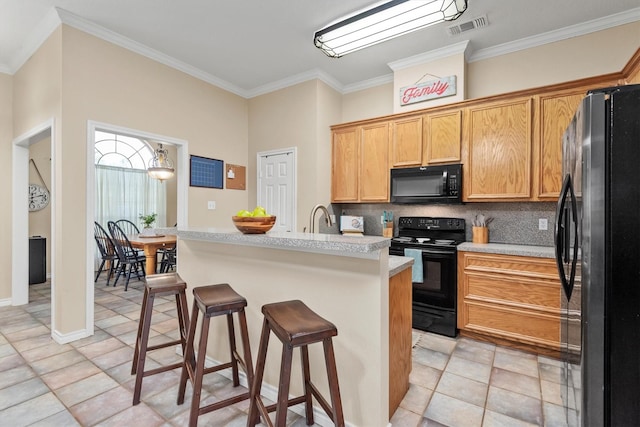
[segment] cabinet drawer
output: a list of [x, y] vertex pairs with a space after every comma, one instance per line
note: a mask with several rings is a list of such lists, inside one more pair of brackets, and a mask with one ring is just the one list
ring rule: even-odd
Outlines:
[[492, 335], [525, 343], [559, 349], [560, 331], [559, 315], [554, 315], [495, 306], [488, 304], [483, 304], [467, 301], [463, 307], [463, 316], [466, 321], [464, 328], [471, 331]]
[[462, 256], [459, 261], [466, 272], [479, 272], [501, 274], [506, 274], [516, 276], [550, 280], [559, 283], [557, 268], [554, 259], [518, 256], [489, 254], [468, 252], [461, 252]]
[[464, 277], [463, 287], [463, 293], [465, 300], [485, 301], [531, 309], [537, 309], [557, 313], [560, 308], [560, 302], [557, 285], [531, 279], [506, 277], [497, 275], [476, 274], [469, 271]]

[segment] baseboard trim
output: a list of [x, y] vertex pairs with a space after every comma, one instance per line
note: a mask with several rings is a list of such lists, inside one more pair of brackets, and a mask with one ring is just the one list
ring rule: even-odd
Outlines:
[[8, 298], [4, 299], [0, 299], [0, 307], [7, 306], [8, 306], [12, 305], [12, 301], [11, 298]]
[[91, 336], [92, 334], [85, 329], [80, 330], [65, 334], [63, 334], [56, 330], [53, 330], [51, 335], [53, 340], [60, 344], [64, 344]]

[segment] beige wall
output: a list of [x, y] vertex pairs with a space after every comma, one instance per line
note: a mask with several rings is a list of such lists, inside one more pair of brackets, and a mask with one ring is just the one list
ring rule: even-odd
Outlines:
[[[323, 82], [318, 81], [317, 124], [316, 132], [317, 148], [316, 161], [318, 173], [318, 179], [316, 183], [316, 195], [319, 203], [327, 204], [330, 202], [331, 194], [331, 134], [330, 126], [341, 118], [341, 107], [342, 99], [341, 95]], [[310, 210], [305, 214], [309, 215]]]
[[640, 21], [633, 23], [521, 51], [468, 64], [468, 98], [475, 98], [558, 83], [615, 72], [620, 72], [635, 52], [640, 46]]
[[330, 204], [330, 136], [329, 125], [339, 120], [339, 95], [323, 83], [316, 80], [302, 83], [280, 90], [253, 98], [249, 100], [249, 152], [247, 174], [247, 185], [249, 196], [247, 209], [252, 209], [257, 199], [256, 159], [259, 152], [293, 147], [297, 147], [297, 231], [302, 231], [303, 227], [308, 226], [308, 216], [313, 206], [318, 203]]
[[[36, 170], [33, 164], [29, 163], [29, 183], [37, 184], [51, 189], [51, 138], [48, 136], [43, 139], [29, 146], [29, 158], [33, 160], [45, 184], [40, 179]], [[37, 211], [29, 212], [29, 236], [40, 236], [46, 238], [46, 271], [48, 278], [51, 273], [51, 202], [44, 209]]]
[[393, 114], [393, 106], [394, 86], [393, 81], [389, 83], [362, 90], [348, 93], [342, 97], [342, 117], [340, 121], [332, 124], [343, 123]]
[[[12, 76], [0, 72], [0, 173], [4, 178], [5, 182], [4, 186], [5, 192], [9, 191], [11, 186], [6, 183], [11, 182], [12, 166], [13, 115], [12, 111], [13, 97], [12, 87], [13, 80]], [[11, 250], [12, 230], [12, 205], [6, 201], [11, 199], [10, 194], [6, 194], [5, 200], [5, 203], [0, 204], [0, 301], [11, 299], [11, 272], [12, 254]]]

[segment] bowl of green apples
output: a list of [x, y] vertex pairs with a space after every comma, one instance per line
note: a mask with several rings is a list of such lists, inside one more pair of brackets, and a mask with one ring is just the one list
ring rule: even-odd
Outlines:
[[242, 210], [238, 211], [236, 215], [231, 217], [234, 225], [238, 230], [244, 234], [263, 234], [269, 231], [274, 225], [276, 221], [276, 216], [268, 214], [264, 208], [259, 206], [252, 211]]

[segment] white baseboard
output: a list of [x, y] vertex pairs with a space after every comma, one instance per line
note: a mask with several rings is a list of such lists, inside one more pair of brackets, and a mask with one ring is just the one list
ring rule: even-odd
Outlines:
[[[326, 427], [334, 426], [333, 422], [327, 415], [321, 407], [314, 405], [313, 409], [314, 423], [321, 426]], [[263, 382], [261, 389], [261, 396], [275, 402], [277, 401], [277, 396], [278, 388]], [[303, 403], [289, 407], [289, 410], [305, 418], [305, 408]], [[222, 363], [206, 355], [205, 362], [205, 367], [211, 367], [220, 365]], [[239, 376], [240, 384], [248, 389], [248, 382], [245, 373], [239, 368]], [[232, 374], [230, 369], [225, 369], [218, 372], [221, 375], [229, 379], [232, 379]], [[179, 344], [176, 348], [176, 353], [182, 356], [182, 350]], [[355, 427], [355, 425], [345, 421], [345, 425], [351, 427]], [[289, 398], [293, 398], [297, 396], [290, 395]]]
[[52, 332], [52, 336], [53, 340], [60, 344], [65, 344], [77, 340], [85, 338], [91, 335], [93, 335], [85, 329], [80, 330], [65, 334], [63, 334], [54, 329]]
[[10, 306], [12, 302], [11, 298], [7, 298], [5, 299], [0, 299], [0, 307], [5, 306]]

